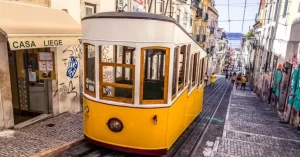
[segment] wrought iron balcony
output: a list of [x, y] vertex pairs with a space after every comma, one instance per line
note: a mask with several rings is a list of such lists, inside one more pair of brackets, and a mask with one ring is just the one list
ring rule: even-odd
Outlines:
[[208, 13], [205, 13], [204, 20], [207, 21], [208, 19]]
[[196, 41], [199, 42], [200, 42], [200, 35], [196, 35]]
[[198, 8], [196, 12], [196, 18], [201, 19], [203, 16], [203, 9], [199, 8]]

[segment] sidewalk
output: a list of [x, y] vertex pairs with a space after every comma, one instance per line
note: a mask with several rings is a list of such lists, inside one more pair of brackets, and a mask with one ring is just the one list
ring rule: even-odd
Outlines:
[[83, 129], [82, 120], [82, 113], [74, 114], [66, 113], [37, 123], [21, 129], [15, 130], [6, 130], [0, 131], [0, 157], [18, 157], [41, 156], [48, 156], [60, 150], [71, 146], [80, 142], [83, 138], [82, 127]]
[[212, 156], [217, 157], [232, 157], [236, 156], [263, 157], [299, 157], [300, 151], [300, 133], [289, 125], [280, 123], [280, 119], [276, 111], [271, 109], [270, 107], [259, 99], [256, 94], [248, 89], [247, 91], [237, 90], [234, 88], [231, 95], [231, 101], [227, 113], [223, 134], [223, 136], [218, 138], [215, 143]]

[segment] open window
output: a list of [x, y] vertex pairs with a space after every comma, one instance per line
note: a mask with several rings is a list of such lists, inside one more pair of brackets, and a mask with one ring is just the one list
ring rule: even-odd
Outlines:
[[187, 53], [185, 65], [186, 69], [185, 67], [186, 70], [185, 75], [186, 75], [185, 80], [185, 86], [189, 86], [189, 70], [190, 66], [189, 68], [190, 64], [190, 47], [192, 46], [188, 45], [187, 50], [187, 51], [186, 55]]
[[198, 85], [200, 86], [203, 82], [204, 76], [204, 58], [202, 59], [200, 59], [200, 63], [199, 66], [200, 64], [199, 71], [199, 81]]
[[104, 100], [108, 100], [113, 101], [127, 103], [134, 103], [134, 74], [135, 68], [134, 64], [135, 54], [135, 48], [133, 47], [114, 45], [99, 46], [100, 56], [100, 62], [99, 66], [100, 74], [100, 98]]
[[142, 48], [141, 55], [141, 68], [140, 89], [141, 87], [140, 96], [140, 103], [143, 104], [167, 104], [168, 82], [169, 60], [169, 55], [170, 53], [168, 48], [160, 47], [150, 47], [148, 48]]
[[182, 46], [181, 46], [179, 55], [178, 60], [179, 58], [179, 64], [178, 68], [179, 68], [178, 88], [178, 92], [182, 91], [184, 88], [185, 76], [185, 72], [186, 66], [185, 68], [186, 58], [186, 52], [187, 54], [186, 47], [188, 46], [184, 45]]
[[90, 96], [95, 97], [95, 46], [90, 44], [84, 44], [84, 58], [85, 62], [84, 67], [84, 79], [85, 81], [84, 86], [84, 90], [85, 94], [86, 94]]
[[177, 91], [176, 86], [177, 88], [178, 76], [178, 62], [179, 60], [178, 55], [179, 47], [177, 47], [174, 49], [173, 56], [174, 56], [173, 61], [173, 69], [172, 84], [172, 100], [176, 97]]

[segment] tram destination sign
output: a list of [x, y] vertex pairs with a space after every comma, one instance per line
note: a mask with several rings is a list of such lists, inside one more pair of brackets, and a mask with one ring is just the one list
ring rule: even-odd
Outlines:
[[53, 47], [66, 46], [73, 45], [77, 45], [81, 44], [81, 37], [77, 36], [79, 37], [20, 37], [14, 38], [16, 37], [8, 38], [10, 47], [11, 50], [28, 49], [36, 48]]

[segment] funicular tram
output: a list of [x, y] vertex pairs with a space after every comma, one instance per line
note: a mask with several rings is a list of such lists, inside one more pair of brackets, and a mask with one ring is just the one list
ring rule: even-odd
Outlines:
[[203, 82], [203, 78], [205, 65], [204, 60], [206, 53], [179, 24], [169, 17], [153, 14], [145, 13], [123, 12], [105, 12], [86, 17], [82, 19], [82, 24], [84, 51], [84, 109], [83, 113], [84, 119], [84, 132], [85, 138], [94, 144], [116, 150], [132, 153], [152, 155], [164, 155], [176, 140], [194, 119], [198, 116], [202, 109], [204, 87]]

